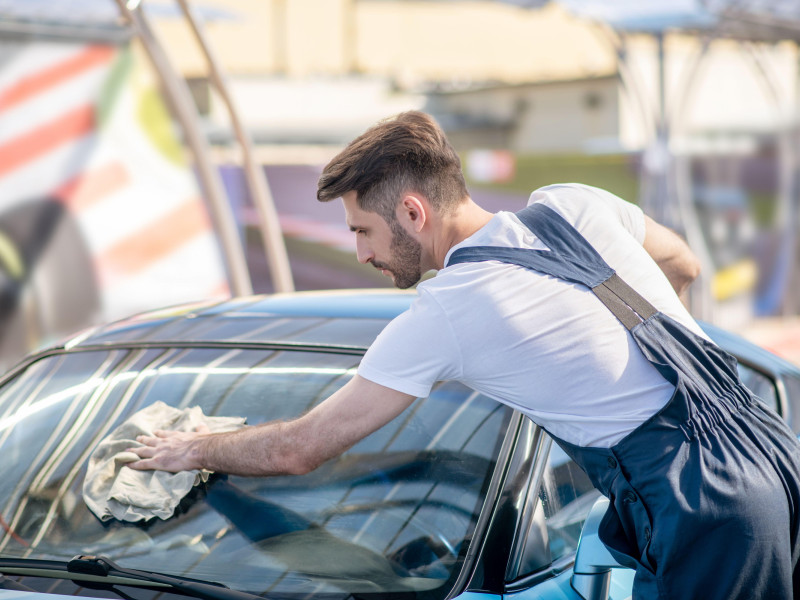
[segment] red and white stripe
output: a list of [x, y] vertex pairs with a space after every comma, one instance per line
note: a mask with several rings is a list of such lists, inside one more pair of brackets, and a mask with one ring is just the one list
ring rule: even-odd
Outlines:
[[0, 66], [0, 212], [22, 201], [52, 197], [62, 201], [77, 217], [94, 260], [102, 292], [103, 318], [108, 319], [167, 304], [230, 293], [212, 227], [191, 171], [185, 166], [178, 166], [161, 156], [140, 126], [138, 112], [140, 92], [135, 81], [136, 70], [124, 84], [102, 128], [97, 121], [97, 107], [120, 49], [108, 46], [49, 43], [22, 45], [12, 59]]

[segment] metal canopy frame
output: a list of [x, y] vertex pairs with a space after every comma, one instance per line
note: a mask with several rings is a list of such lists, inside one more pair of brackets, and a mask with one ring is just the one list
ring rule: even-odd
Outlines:
[[[640, 175], [642, 209], [657, 220], [683, 233], [702, 263], [701, 285], [693, 288], [689, 298], [691, 311], [700, 318], [713, 321], [714, 303], [710, 293], [709, 277], [714, 271], [713, 261], [698, 220], [692, 197], [689, 158], [671, 151], [670, 142], [677, 123], [685, 117], [687, 105], [712, 42], [721, 38], [739, 43], [771, 102], [781, 109], [776, 76], [769, 70], [768, 58], [758, 44], [785, 41], [800, 42], [800, 6], [795, 2], [772, 1], [691, 0], [629, 4], [633, 14], [627, 15], [619, 4], [597, 4], [597, 0], [566, 0], [562, 3], [575, 14], [598, 22], [617, 56], [622, 89], [634, 107], [650, 140], [644, 153]], [[798, 174], [800, 170], [793, 131], [778, 131], [779, 174], [777, 208], [774, 225], [780, 236], [779, 261], [770, 277], [771, 296], [768, 311], [790, 313], [800, 298], [791, 298], [791, 280], [797, 263], [798, 247]], [[651, 107], [643, 90], [644, 84], [632, 68], [627, 51], [627, 38], [632, 35], [649, 35], [655, 40], [658, 65], [656, 107]], [[693, 35], [699, 39], [699, 49], [688, 66], [672, 97], [667, 98], [665, 37], [671, 32]], [[778, 5], [786, 9], [779, 13], [769, 9]]]
[[188, 0], [177, 0], [184, 15], [191, 28], [196, 40], [203, 52], [208, 66], [210, 78], [227, 108], [232, 125], [243, 155], [243, 165], [247, 183], [259, 218], [259, 227], [275, 290], [281, 292], [294, 291], [294, 286], [285, 245], [283, 241], [278, 216], [263, 168], [259, 167], [255, 161], [252, 142], [240, 119], [232, 97], [228, 91], [223, 71], [205, 36], [198, 17], [190, 6]]
[[[220, 177], [211, 160], [208, 144], [200, 129], [187, 84], [175, 71], [149, 25], [140, 0], [115, 0], [122, 14], [135, 29], [161, 79], [168, 97], [186, 133], [187, 141], [195, 156], [201, 183], [208, 198], [227, 261], [234, 293], [238, 295], [252, 294], [252, 285], [244, 254], [243, 242], [239, 237], [234, 218]], [[226, 86], [220, 65], [212, 52], [197, 18], [185, 0], [178, 0], [182, 12], [204, 54], [210, 73], [210, 77], [226, 105], [243, 152], [246, 180], [260, 218], [259, 224], [275, 291], [290, 292], [294, 289], [287, 253], [264, 171], [255, 164], [250, 140], [245, 132]]]

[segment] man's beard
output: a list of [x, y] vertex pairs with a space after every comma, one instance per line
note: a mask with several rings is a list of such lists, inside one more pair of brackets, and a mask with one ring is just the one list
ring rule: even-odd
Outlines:
[[390, 247], [393, 257], [390, 263], [381, 263], [373, 262], [373, 266], [379, 269], [384, 269], [392, 273], [395, 286], [400, 289], [406, 289], [417, 283], [421, 277], [421, 245], [396, 222], [389, 223], [392, 234]]

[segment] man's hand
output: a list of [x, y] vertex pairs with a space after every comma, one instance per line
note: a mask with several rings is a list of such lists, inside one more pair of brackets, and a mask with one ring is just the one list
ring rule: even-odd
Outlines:
[[177, 472], [203, 468], [202, 455], [200, 451], [201, 439], [211, 435], [207, 426], [199, 425], [194, 432], [184, 432], [159, 430], [155, 431], [153, 437], [143, 436], [138, 436], [136, 441], [145, 445], [126, 450], [139, 456], [140, 460], [128, 463], [128, 467], [138, 470], [161, 470], [175, 473]]

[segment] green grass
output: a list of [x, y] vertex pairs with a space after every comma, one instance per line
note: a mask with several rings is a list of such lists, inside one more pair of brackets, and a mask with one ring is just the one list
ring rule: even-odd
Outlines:
[[[489, 184], [476, 182], [467, 178], [468, 185], [475, 188], [492, 189], [528, 194], [537, 188], [555, 183], [578, 182], [603, 188], [633, 203], [639, 203], [639, 182], [636, 167], [629, 155], [618, 154], [604, 155], [590, 155], [568, 154], [544, 155], [517, 155], [515, 175], [509, 182]], [[762, 228], [768, 228], [772, 225], [777, 202], [774, 193], [757, 192], [747, 190], [751, 213], [757, 225]]]
[[756, 225], [761, 228], [769, 228], [773, 225], [778, 201], [775, 193], [754, 192], [750, 192], [748, 195], [750, 210]]

